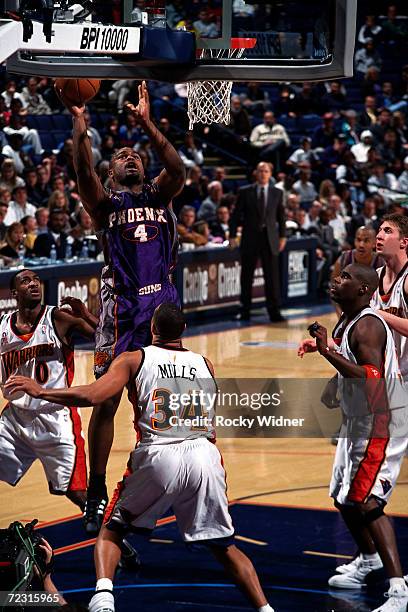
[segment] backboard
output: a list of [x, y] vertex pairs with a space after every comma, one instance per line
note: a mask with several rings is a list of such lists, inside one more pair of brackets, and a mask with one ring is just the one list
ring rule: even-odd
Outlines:
[[[352, 76], [357, 0], [276, 0], [272, 2], [256, 2], [252, 0], [209, 0], [205, 2], [181, 0], [115, 0], [111, 3], [95, 0], [92, 23], [56, 24], [55, 29], [60, 31], [46, 50], [30, 48], [30, 42], [7, 61], [7, 69], [11, 72], [49, 76], [91, 77], [104, 79], [143, 78], [177, 83], [202, 80], [263, 81], [313, 81]], [[78, 40], [83, 41], [79, 31], [80, 27], [93, 27], [92, 36], [102, 42], [102, 23], [114, 24], [128, 30], [127, 39], [138, 40], [133, 47], [115, 49], [91, 48], [85, 49], [70, 36], [63, 34], [69, 27], [78, 29]], [[232, 38], [256, 38], [256, 44], [244, 52], [241, 57], [230, 57], [222, 53], [201, 53], [202, 49], [229, 49]], [[70, 41], [69, 51], [61, 49], [69, 37]]]

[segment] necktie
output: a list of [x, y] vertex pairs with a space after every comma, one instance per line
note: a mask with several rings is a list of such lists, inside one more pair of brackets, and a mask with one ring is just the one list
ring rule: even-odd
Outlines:
[[259, 208], [260, 212], [261, 224], [263, 227], [265, 224], [266, 202], [266, 194], [265, 187], [262, 186], [259, 193]]

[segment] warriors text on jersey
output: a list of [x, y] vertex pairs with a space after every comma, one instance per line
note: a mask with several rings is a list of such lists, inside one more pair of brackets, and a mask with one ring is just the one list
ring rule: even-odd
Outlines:
[[140, 444], [164, 444], [202, 437], [215, 440], [215, 433], [212, 423], [214, 415], [214, 403], [206, 400], [215, 397], [217, 390], [216, 384], [203, 356], [184, 349], [175, 349], [153, 345], [143, 349], [143, 360], [135, 380], [134, 389], [130, 391], [130, 398], [134, 406], [135, 416], [135, 426]]
[[[61, 341], [56, 331], [53, 318], [55, 308], [51, 306], [43, 306], [39, 314], [32, 332], [21, 336], [16, 328], [17, 312], [9, 313], [0, 318], [0, 336], [1, 384], [3, 385], [11, 374], [18, 374], [32, 378], [45, 388], [63, 388], [71, 384], [74, 373], [74, 367], [73, 350]], [[26, 394], [10, 401], [14, 407], [30, 410], [36, 410], [49, 409], [54, 407], [60, 409], [61, 405], [53, 404], [45, 400], [35, 399]]]
[[[386, 270], [385, 266], [377, 270], [379, 277], [379, 287], [373, 295], [371, 302], [371, 307], [375, 310], [383, 310], [399, 317], [404, 318], [408, 318], [408, 306], [404, 292], [404, 283], [408, 273], [408, 262], [397, 276], [393, 284], [387, 293], [384, 293], [383, 286], [383, 281]], [[404, 378], [408, 377], [408, 338], [402, 335], [397, 332], [393, 331], [394, 340], [397, 351], [401, 373]]]

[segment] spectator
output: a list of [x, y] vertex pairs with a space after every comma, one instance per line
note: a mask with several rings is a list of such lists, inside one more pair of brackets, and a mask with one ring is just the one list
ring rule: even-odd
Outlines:
[[[286, 174], [282, 172], [278, 174], [278, 182], [275, 183], [275, 187], [279, 189], [283, 192], [283, 198], [282, 202], [284, 207], [286, 207], [288, 197], [292, 190], [295, 181], [295, 177]], [[273, 172], [273, 165], [270, 171]]]
[[296, 116], [295, 109], [296, 109], [295, 102], [295, 94], [293, 90], [288, 85], [284, 85], [280, 87], [279, 96], [277, 100], [274, 104], [274, 114], [279, 117], [281, 116], [294, 117]]
[[7, 107], [10, 108], [11, 102], [14, 98], [22, 101], [21, 93], [17, 92], [16, 80], [10, 78], [6, 83], [6, 88], [1, 94], [2, 97]]
[[329, 179], [324, 179], [320, 184], [319, 190], [319, 194], [318, 198], [322, 206], [327, 207], [330, 201], [330, 197], [336, 193], [334, 182]]
[[213, 15], [206, 9], [200, 10], [197, 20], [193, 22], [194, 29], [196, 32], [198, 38], [216, 38], [219, 34], [218, 29], [216, 25], [213, 21]]
[[108, 98], [110, 102], [117, 102], [117, 108], [119, 111], [123, 108], [126, 101], [133, 82], [132, 80], [119, 79], [121, 80], [114, 81], [112, 85], [112, 89], [108, 93]]
[[345, 94], [342, 93], [340, 83], [337, 81], [331, 81], [329, 87], [329, 92], [324, 95], [322, 99], [322, 103], [324, 108], [329, 112], [333, 113], [335, 116], [339, 116], [341, 111], [347, 108], [347, 102]]
[[92, 126], [92, 119], [90, 113], [86, 112], [84, 115], [85, 122], [87, 129], [87, 134], [91, 141], [91, 145], [93, 149], [99, 150], [101, 146], [102, 142], [101, 136], [96, 128]]
[[221, 238], [222, 241], [229, 240], [230, 232], [230, 211], [228, 207], [221, 204], [217, 209], [216, 214], [216, 218], [210, 226], [212, 236], [215, 238]]
[[57, 259], [61, 260], [65, 258], [67, 242], [67, 235], [63, 230], [66, 223], [66, 215], [63, 210], [54, 209], [50, 212], [48, 224], [48, 232], [39, 234], [35, 242], [33, 251], [36, 257], [44, 257], [49, 258], [50, 256], [52, 246], [55, 246], [57, 255]]
[[311, 137], [303, 136], [300, 141], [300, 146], [292, 154], [287, 161], [287, 165], [297, 167], [300, 162], [307, 161], [312, 165], [317, 161], [314, 153], [311, 147]]
[[334, 125], [334, 115], [330, 112], [326, 112], [323, 116], [323, 124], [315, 129], [312, 136], [312, 148], [322, 150], [329, 146], [333, 144], [336, 135], [336, 131]]
[[357, 125], [357, 112], [352, 109], [343, 112], [344, 120], [341, 126], [341, 132], [346, 136], [347, 140], [347, 145], [352, 146], [360, 141], [359, 140]]
[[408, 155], [404, 160], [404, 169], [398, 179], [398, 190], [399, 190], [405, 193], [408, 193]]
[[378, 118], [374, 126], [370, 128], [377, 142], [381, 143], [384, 139], [384, 135], [386, 131], [392, 126], [392, 114], [389, 109], [382, 108], [379, 113]]
[[353, 200], [359, 200], [363, 184], [361, 178], [361, 174], [357, 166], [354, 154], [349, 150], [344, 153], [343, 163], [338, 166], [336, 170], [336, 181], [338, 184], [345, 183], [348, 185], [353, 194]]
[[7, 227], [4, 223], [4, 219], [7, 213], [7, 206], [1, 203], [1, 200], [0, 203], [0, 244], [4, 241], [7, 229]]
[[341, 165], [344, 163], [345, 155], [348, 150], [347, 145], [347, 137], [343, 134], [338, 134], [335, 138], [333, 144], [328, 146], [324, 151], [321, 157], [326, 176], [330, 176], [335, 177], [335, 172], [339, 165]]
[[8, 144], [5, 145], [2, 150], [2, 154], [7, 158], [12, 159], [15, 165], [16, 171], [20, 176], [24, 171], [25, 167], [30, 165], [32, 163], [28, 155], [24, 151], [22, 147], [23, 143], [23, 136], [17, 133], [13, 133], [8, 136]]
[[179, 148], [178, 152], [186, 168], [190, 168], [194, 166], [201, 166], [204, 161], [202, 150], [198, 148], [195, 142], [194, 137], [192, 132], [188, 131], [185, 136], [184, 140], [184, 144]]
[[355, 53], [354, 62], [356, 72], [363, 76], [365, 75], [370, 67], [374, 67], [380, 69], [382, 65], [382, 61], [381, 57], [375, 47], [373, 39], [369, 39], [365, 42], [364, 46]]
[[247, 110], [243, 107], [240, 96], [234, 95], [231, 98], [230, 122], [229, 126], [232, 130], [237, 137], [238, 135], [238, 140], [246, 140], [250, 136], [251, 130], [251, 122]]
[[81, 251], [84, 245], [86, 245], [88, 252], [88, 256], [93, 259], [95, 259], [101, 251], [102, 247], [96, 236], [92, 221], [92, 219], [81, 203], [77, 209], [74, 219], [77, 223], [70, 232], [70, 235], [74, 241], [75, 249], [78, 253]]
[[10, 121], [8, 126], [4, 127], [4, 133], [8, 136], [15, 134], [20, 134], [23, 138], [23, 144], [31, 147], [34, 154], [37, 155], [41, 155], [44, 150], [43, 150], [39, 134], [37, 130], [33, 128], [28, 128], [25, 124], [25, 114], [21, 113], [12, 113], [10, 117]]
[[140, 128], [133, 113], [126, 113], [125, 116], [124, 124], [120, 126], [118, 133], [120, 141], [120, 147], [128, 147], [133, 148], [136, 143], [140, 140], [142, 133]]
[[377, 115], [376, 100], [374, 96], [370, 95], [365, 97], [364, 104], [364, 108], [362, 112], [359, 117], [358, 122], [361, 127], [368, 127], [370, 128], [376, 124], [377, 120]]
[[394, 191], [398, 191], [398, 183], [396, 178], [394, 174], [386, 172], [386, 162], [380, 160], [375, 163], [371, 169], [369, 177], [367, 183], [367, 189], [369, 194], [374, 194], [381, 188], [388, 190]]
[[221, 200], [223, 196], [223, 190], [221, 182], [217, 181], [211, 181], [208, 186], [208, 194], [207, 198], [203, 201], [198, 211], [197, 216], [199, 220], [203, 219], [210, 222], [214, 220], [216, 216], [216, 212]]
[[330, 267], [336, 260], [340, 253], [340, 248], [338, 243], [334, 236], [333, 228], [329, 225], [330, 219], [330, 212], [325, 208], [322, 209], [319, 215], [319, 219], [315, 226], [310, 228], [309, 233], [316, 236], [318, 240], [318, 246], [323, 253], [324, 258], [319, 281], [319, 289], [324, 292], [327, 292], [330, 274]]
[[280, 170], [280, 157], [285, 153], [286, 148], [290, 146], [290, 139], [284, 127], [276, 122], [274, 112], [268, 111], [264, 113], [263, 123], [253, 128], [250, 137], [250, 142], [253, 147], [259, 151], [259, 159], [266, 161], [272, 161], [278, 173]]
[[405, 44], [406, 45], [408, 38], [408, 34], [406, 26], [401, 22], [398, 21], [397, 6], [393, 4], [388, 6], [386, 19], [382, 24], [382, 38], [387, 45], [397, 47], [397, 54], [399, 49], [406, 50]]
[[49, 169], [43, 164], [37, 167], [37, 176], [38, 178], [37, 183], [33, 191], [33, 200], [36, 204], [41, 205], [46, 205], [50, 196], [52, 192], [50, 184], [49, 185], [50, 173]]
[[7, 209], [12, 198], [10, 190], [6, 188], [1, 188], [0, 186], [0, 205], [5, 206]]
[[199, 166], [193, 166], [192, 168], [188, 169], [185, 184], [181, 193], [173, 200], [174, 211], [177, 216], [179, 212], [185, 205], [192, 206], [196, 211], [200, 207], [202, 200], [207, 196], [207, 189], [208, 179], [202, 175], [202, 172]]
[[21, 223], [23, 226], [25, 239], [24, 237], [24, 246], [28, 252], [32, 251], [35, 241], [37, 237], [37, 224], [35, 216], [28, 215], [21, 219]]
[[366, 44], [370, 40], [375, 42], [379, 40], [382, 29], [381, 26], [375, 23], [375, 15], [367, 15], [365, 19], [365, 23], [361, 27], [358, 34], [358, 42], [362, 45]]
[[299, 177], [297, 181], [293, 184], [293, 190], [300, 195], [301, 205], [307, 207], [316, 198], [317, 194], [316, 190], [313, 183], [309, 180], [311, 176], [311, 168], [309, 162], [302, 162], [298, 165], [299, 171]]
[[361, 86], [361, 92], [363, 97], [370, 95], [375, 97], [378, 105], [378, 102], [381, 98], [382, 91], [380, 79], [380, 70], [374, 66], [370, 66], [364, 76]]
[[213, 238], [210, 232], [209, 226], [206, 220], [199, 220], [194, 223], [192, 230], [193, 228], [193, 233], [197, 234], [203, 237], [206, 241], [206, 243], [202, 245], [195, 245], [198, 246], [204, 246], [212, 242], [213, 242]]
[[308, 230], [309, 230], [314, 227], [315, 229], [318, 225], [319, 221], [320, 213], [322, 209], [322, 203], [318, 200], [314, 200], [307, 213], [308, 225]]
[[55, 208], [63, 210], [68, 216], [70, 211], [68, 198], [65, 192], [61, 190], [54, 190], [51, 194], [48, 200], [47, 205], [50, 212]]
[[159, 121], [158, 128], [162, 134], [166, 137], [169, 142], [174, 145], [178, 137], [177, 133], [171, 125], [169, 119], [166, 117], [162, 117]]
[[361, 213], [352, 217], [349, 225], [348, 240], [350, 244], [354, 243], [356, 233], [359, 227], [363, 226], [372, 229], [376, 231], [379, 226], [379, 222], [378, 218], [376, 214], [376, 205], [372, 197], [368, 197], [365, 201]]
[[296, 94], [294, 102], [294, 107], [296, 115], [315, 114], [320, 114], [321, 110], [321, 103], [315, 87], [313, 83], [309, 82], [304, 82], [302, 85], [302, 89]]
[[360, 136], [361, 140], [358, 144], [353, 145], [351, 148], [351, 152], [354, 156], [357, 163], [362, 164], [367, 163], [368, 159], [368, 151], [372, 148], [373, 144], [373, 133], [369, 130], [363, 130]]
[[49, 209], [45, 207], [41, 207], [36, 210], [35, 216], [37, 224], [37, 235], [48, 233], [49, 210]]
[[32, 204], [28, 202], [27, 195], [27, 191], [25, 186], [19, 186], [14, 189], [12, 193], [13, 199], [10, 203], [8, 207], [8, 211], [6, 217], [4, 221], [6, 225], [10, 225], [16, 222], [20, 222], [22, 218], [28, 215], [35, 216], [36, 207]]
[[21, 99], [24, 109], [31, 115], [48, 115], [52, 113], [51, 109], [43, 97], [38, 91], [38, 81], [37, 77], [30, 77], [27, 82], [27, 86], [23, 88], [21, 95]]
[[12, 192], [16, 186], [24, 186], [24, 180], [20, 177], [17, 174], [14, 162], [10, 159], [5, 159], [1, 165], [0, 182], [0, 188], [5, 188]]
[[387, 164], [388, 169], [394, 173], [399, 173], [401, 170], [402, 161], [404, 152], [398, 140], [397, 132], [391, 127], [384, 131], [384, 135], [383, 142], [377, 147], [382, 158]]
[[247, 87], [245, 92], [241, 94], [241, 99], [243, 107], [251, 114], [264, 113], [270, 106], [270, 100], [268, 92], [264, 89], [262, 87], [260, 83], [251, 81], [247, 83]]
[[202, 246], [207, 243], [207, 239], [193, 230], [193, 227], [196, 220], [196, 216], [195, 209], [190, 206], [183, 206], [179, 214], [179, 222], [177, 225], [177, 229], [179, 237], [181, 243], [188, 243], [193, 244], [196, 246]]
[[[8, 226], [5, 236], [5, 242], [0, 249], [0, 255], [5, 259], [6, 263], [10, 263], [11, 261], [19, 258], [19, 251], [22, 246], [24, 246], [24, 231], [23, 226], [20, 222], [15, 222]], [[24, 253], [25, 255], [25, 248]]]
[[346, 222], [348, 219], [343, 216], [341, 209], [341, 199], [336, 193], [330, 197], [330, 201], [328, 209], [330, 217], [329, 225], [332, 227], [334, 236], [342, 249], [350, 247], [347, 243], [347, 231]]

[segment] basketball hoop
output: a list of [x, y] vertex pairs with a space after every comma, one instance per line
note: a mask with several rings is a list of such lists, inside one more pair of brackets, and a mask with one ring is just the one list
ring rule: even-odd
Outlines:
[[[214, 123], [230, 124], [230, 99], [233, 81], [196, 81], [198, 82], [187, 82], [189, 129], [193, 129], [194, 124], [201, 123], [208, 125]], [[231, 38], [231, 45], [229, 49], [204, 48], [200, 50], [200, 59], [212, 59], [216, 60], [240, 58], [246, 49], [253, 48], [256, 44], [256, 38]]]

